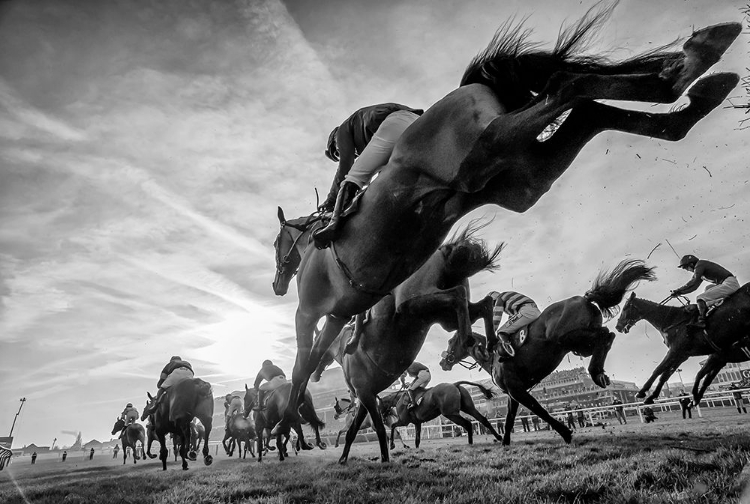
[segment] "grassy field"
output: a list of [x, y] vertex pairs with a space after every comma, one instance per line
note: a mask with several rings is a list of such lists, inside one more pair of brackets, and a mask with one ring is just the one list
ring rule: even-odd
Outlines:
[[466, 445], [466, 437], [423, 441], [421, 449], [396, 449], [389, 464], [379, 464], [377, 447], [374, 443], [355, 445], [347, 466], [336, 463], [342, 448], [303, 452], [282, 462], [271, 455], [260, 464], [253, 460], [229, 459], [221, 453], [210, 468], [193, 462], [189, 471], [181, 471], [180, 464], [170, 461], [166, 472], [162, 472], [158, 459], [133, 466], [104, 455], [91, 460], [70, 459], [64, 464], [55, 459], [40, 459], [32, 467], [28, 457], [19, 459], [0, 473], [0, 503], [304, 503], [308, 502], [402, 504], [428, 502], [481, 503], [750, 503], [750, 496], [741, 496], [750, 475], [750, 431], [750, 415], [727, 415], [684, 421], [669, 412], [653, 424], [643, 425], [634, 418], [627, 424], [577, 430], [571, 445], [566, 445], [552, 432], [515, 433], [512, 446], [504, 448], [486, 436], [478, 436], [473, 446]]

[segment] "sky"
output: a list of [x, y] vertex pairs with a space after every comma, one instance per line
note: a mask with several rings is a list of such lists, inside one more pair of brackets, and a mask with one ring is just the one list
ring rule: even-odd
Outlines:
[[[7, 436], [22, 397], [27, 398], [14, 430], [15, 444], [72, 444], [79, 430], [85, 439], [107, 439], [115, 418], [129, 401], [142, 409], [146, 391], [154, 392], [159, 373], [172, 354], [182, 355], [220, 396], [252, 382], [263, 359], [271, 359], [290, 373], [294, 362], [295, 283], [284, 298], [273, 295], [274, 239], [278, 232], [277, 205], [290, 217], [309, 214], [329, 188], [336, 166], [322, 155], [329, 131], [359, 107], [388, 101], [425, 109], [458, 86], [464, 68], [508, 18], [525, 19], [533, 40], [551, 48], [561, 26], [580, 18], [595, 2], [583, 0], [505, 1], [477, 0], [345, 0], [111, 1], [37, 0], [0, 3], [0, 238], [0, 435]], [[479, 235], [491, 245], [506, 242], [497, 273], [481, 273], [470, 279], [473, 300], [492, 290], [519, 290], [542, 306], [587, 291], [597, 273], [627, 258], [643, 259], [657, 268], [658, 281], [638, 286], [637, 295], [659, 301], [690, 278], [677, 267], [678, 255], [689, 253], [721, 263], [745, 283], [750, 279], [750, 203], [744, 111], [725, 104], [699, 123], [684, 140], [674, 143], [608, 131], [590, 142], [548, 194], [526, 213], [518, 215], [492, 205], [476, 210], [455, 225], [458, 230], [473, 218], [494, 219]], [[741, 1], [688, 2], [633, 0], [620, 3], [589, 51], [621, 59], [692, 34], [692, 30], [722, 22], [744, 20]], [[612, 378], [642, 383], [667, 351], [658, 333], [643, 322], [616, 339], [605, 367]], [[418, 359], [433, 369], [433, 382], [487, 378], [483, 372], [442, 372], [437, 364], [450, 334], [434, 327]], [[747, 72], [748, 36], [743, 33], [713, 70]], [[682, 366], [684, 381], [692, 381], [700, 360], [694, 357]], [[570, 355], [560, 369], [587, 365], [587, 360]], [[745, 92], [739, 86], [730, 96], [734, 103], [743, 103]], [[647, 106], [648, 110], [667, 111], [673, 106]]]

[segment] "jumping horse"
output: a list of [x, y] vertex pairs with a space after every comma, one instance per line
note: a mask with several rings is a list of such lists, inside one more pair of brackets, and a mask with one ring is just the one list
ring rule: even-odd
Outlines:
[[[295, 317], [297, 350], [290, 399], [283, 419], [272, 432], [288, 431], [309, 380], [325, 352], [351, 317], [365, 311], [418, 269], [440, 245], [454, 224], [467, 213], [489, 203], [520, 214], [532, 208], [572, 163], [583, 147], [600, 132], [613, 130], [671, 141], [683, 139], [694, 125], [722, 103], [740, 79], [735, 73], [717, 73], [698, 79], [717, 62], [743, 29], [740, 23], [725, 23], [696, 31], [684, 44], [681, 52], [668, 45], [620, 62], [610, 62], [592, 55], [583, 55], [586, 43], [609, 16], [616, 3], [606, 9], [594, 6], [581, 20], [561, 32], [554, 49], [545, 52], [527, 41], [528, 31], [507, 24], [497, 32], [489, 45], [470, 62], [458, 87], [427, 110], [400, 137], [389, 160], [359, 200], [358, 211], [349, 216], [338, 239], [328, 249], [307, 248], [298, 271], [298, 307]], [[603, 100], [667, 103], [675, 102], [687, 90], [689, 105], [665, 114], [622, 109], [599, 102]], [[464, 346], [472, 336], [469, 325], [458, 329], [457, 336]], [[314, 339], [314, 328], [323, 316], [327, 320], [320, 335]], [[544, 134], [552, 123], [558, 126], [552, 135]], [[275, 278], [275, 293], [284, 291]]]
[[487, 429], [499, 441], [501, 438], [486, 417], [477, 410], [469, 392], [462, 385], [471, 385], [479, 388], [487, 399], [493, 398], [493, 394], [489, 389], [477, 383], [466, 381], [461, 381], [453, 383], [441, 383], [425, 390], [418, 405], [410, 409], [409, 394], [404, 390], [382, 398], [382, 409], [394, 409], [399, 420], [391, 424], [391, 449], [395, 448], [393, 441], [393, 434], [397, 427], [406, 426], [413, 423], [415, 427], [415, 447], [419, 448], [421, 440], [421, 425], [441, 415], [467, 430], [468, 444], [473, 444], [473, 427], [470, 421], [461, 416], [462, 412], [472, 417]]
[[483, 226], [475, 221], [434, 252], [424, 265], [372, 308], [355, 346], [347, 353], [347, 329], [341, 332], [313, 375], [315, 381], [325, 367], [335, 360], [341, 364], [347, 385], [360, 402], [356, 416], [347, 434], [345, 446], [339, 461], [345, 463], [360, 426], [369, 413], [380, 444], [382, 463], [389, 460], [388, 441], [377, 403], [377, 394], [395, 382], [414, 360], [422, 347], [431, 327], [437, 323], [450, 332], [470, 325], [482, 317], [488, 335], [492, 330], [492, 299], [487, 297], [477, 303], [470, 303], [468, 278], [481, 271], [495, 270], [503, 244], [490, 250], [484, 241], [474, 238], [474, 234]]
[[509, 406], [505, 421], [503, 445], [510, 444], [511, 431], [519, 408], [519, 403], [550, 425], [568, 444], [572, 438], [572, 433], [565, 425], [553, 417], [528, 391], [556, 369], [566, 354], [572, 352], [583, 357], [591, 356], [588, 370], [594, 382], [604, 389], [610, 382], [604, 371], [604, 364], [615, 335], [603, 325], [604, 316], [613, 316], [626, 291], [640, 280], [654, 280], [653, 269], [645, 266], [641, 260], [627, 260], [621, 262], [610, 273], [600, 272], [590, 290], [582, 296], [575, 296], [552, 304], [543, 310], [540, 316], [527, 327], [527, 335], [523, 344], [515, 350], [515, 357], [506, 361], [500, 361], [495, 357], [489, 359], [477, 348], [486, 345], [483, 337], [474, 333], [475, 338], [480, 340], [479, 344], [469, 347], [456, 336], [452, 337], [440, 363], [441, 368], [447, 371], [464, 358], [471, 357], [486, 371], [490, 374], [495, 383], [509, 396]]
[[[254, 412], [255, 431], [257, 435], [257, 450], [258, 462], [262, 462], [263, 452], [263, 437], [262, 433], [280, 420], [286, 408], [292, 384], [288, 382], [265, 394], [265, 406], [262, 410]], [[301, 419], [310, 425], [314, 432], [317, 446], [321, 449], [326, 449], [326, 444], [322, 441], [319, 430], [325, 426], [323, 421], [318, 417], [314, 407], [311, 394], [306, 390], [303, 403], [298, 407]], [[245, 384], [244, 409], [246, 419], [252, 410], [257, 400], [257, 392], [253, 389], [249, 389]], [[304, 435], [299, 420], [292, 425], [297, 435], [298, 441], [303, 449], [308, 450], [313, 448], [304, 439]], [[282, 434], [272, 434], [276, 439], [276, 446], [279, 456], [279, 460], [283, 461], [287, 452], [285, 445], [281, 438]]]
[[[694, 404], [699, 404], [703, 394], [713, 379], [727, 362], [740, 362], [749, 359], [741, 349], [748, 344], [746, 340], [750, 335], [750, 283], [744, 285], [717, 307], [713, 311], [707, 319], [705, 330], [687, 325], [694, 319], [694, 313], [682, 307], [675, 307], [639, 298], [633, 292], [625, 304], [616, 325], [616, 331], [627, 333], [638, 320], [646, 320], [659, 331], [669, 351], [637, 394], [637, 398], [644, 399], [644, 403], [651, 404], [658, 396], [663, 386], [682, 363], [692, 356], [711, 355], [696, 377], [692, 392]], [[647, 398], [647, 393], [658, 377], [658, 382], [652, 393]]]
[[[136, 443], [141, 442], [141, 449], [145, 455], [144, 449], [146, 445], [146, 435], [145, 430], [142, 425], [133, 423], [127, 426], [121, 436], [121, 440], [123, 456], [123, 466], [126, 462], [127, 456], [127, 448], [132, 448], [133, 454], [133, 462], [135, 465], [139, 458]], [[111, 434], [113, 435], [123, 430], [125, 426], [125, 420], [118, 418], [113, 427]]]
[[171, 386], [167, 391], [165, 396], [159, 403], [155, 411], [150, 415], [149, 411], [155, 399], [147, 392], [148, 400], [141, 416], [142, 421], [151, 416], [155, 434], [160, 444], [160, 450], [159, 457], [162, 462], [163, 471], [167, 466], [167, 458], [166, 435], [171, 432], [175, 438], [179, 438], [179, 451], [182, 462], [182, 470], [188, 470], [187, 458], [191, 436], [191, 422], [196, 417], [200, 420], [205, 429], [202, 451], [205, 465], [210, 465], [214, 458], [209, 454], [208, 441], [211, 431], [214, 406], [211, 385], [198, 377], [181, 381]]

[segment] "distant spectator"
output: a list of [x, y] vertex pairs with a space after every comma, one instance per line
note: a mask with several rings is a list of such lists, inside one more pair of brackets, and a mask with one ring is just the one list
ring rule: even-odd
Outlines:
[[37, 452], [34, 451], [31, 456], [31, 463], [32, 465], [35, 464], [37, 457]]
[[574, 430], [576, 429], [576, 425], [574, 417], [572, 411], [568, 411], [566, 417], [567, 425], [569, 429]]
[[692, 402], [690, 398], [687, 393], [683, 390], [679, 396], [679, 402], [682, 412], [682, 416], [683, 420], [687, 418], [692, 419], [692, 415], [691, 411], [692, 407]]
[[612, 405], [615, 406], [615, 415], [618, 420], [620, 424], [628, 424], [624, 414], [624, 410], [622, 405], [623, 403], [619, 398], [615, 397], [612, 402]]
[[531, 418], [532, 423], [534, 431], [539, 431], [540, 429], [540, 420], [538, 416], [537, 415], [533, 415]]
[[528, 411], [524, 409], [525, 410], [521, 410], [520, 415], [520, 419], [522, 424], [523, 430], [523, 432], [530, 432], [529, 420], [528, 415]]
[[653, 411], [651, 407], [645, 407], [643, 411], [643, 415], [645, 423], [650, 423], [658, 419], [659, 418], [655, 416]]
[[583, 411], [583, 410], [578, 409], [580, 410], [577, 410], [577, 417], [578, 423], [581, 428], [585, 427], [586, 425], [585, 415]]
[[119, 445], [115, 445], [113, 451], [113, 458], [117, 458], [117, 457], [119, 450]]
[[89, 460], [92, 460], [94, 455], [94, 451], [95, 451], [93, 447], [90, 450], [89, 456]]
[[62, 462], [65, 462], [67, 458], [67, 451], [63, 451], [62, 456]]
[[737, 408], [739, 414], [748, 413], [744, 405], [744, 401], [743, 399], [742, 392], [738, 390], [736, 384], [731, 384], [728, 390], [732, 390], [733, 399]]

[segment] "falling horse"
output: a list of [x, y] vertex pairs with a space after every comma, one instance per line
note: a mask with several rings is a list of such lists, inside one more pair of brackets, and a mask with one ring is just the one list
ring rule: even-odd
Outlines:
[[407, 391], [401, 391], [382, 398], [382, 405], [385, 410], [395, 409], [398, 420], [391, 425], [391, 450], [395, 447], [393, 443], [393, 434], [396, 428], [402, 426], [415, 425], [415, 447], [419, 448], [421, 440], [421, 425], [441, 415], [467, 430], [468, 444], [473, 444], [473, 428], [471, 422], [459, 414], [462, 412], [474, 418], [489, 431], [498, 440], [502, 439], [486, 418], [476, 408], [469, 392], [462, 385], [471, 385], [479, 388], [486, 398], [490, 399], [493, 395], [491, 391], [482, 385], [467, 381], [460, 381], [453, 383], [442, 383], [425, 390], [417, 406], [411, 408]]
[[123, 456], [123, 464], [126, 464], [127, 454], [127, 448], [132, 448], [133, 454], [133, 459], [134, 465], [139, 458], [136, 442], [141, 442], [141, 450], [145, 453], [144, 449], [146, 445], [146, 434], [143, 426], [134, 423], [127, 426], [123, 432], [125, 421], [120, 418], [116, 420], [111, 433], [113, 435], [118, 432], [123, 431], [121, 435], [121, 440]]
[[[687, 326], [695, 316], [692, 312], [687, 311], [682, 307], [673, 307], [638, 298], [633, 293], [625, 304], [616, 325], [618, 331], [625, 333], [639, 320], [646, 320], [660, 332], [668, 349], [667, 354], [637, 394], [637, 398], [645, 398], [644, 403], [651, 404], [658, 396], [663, 386], [682, 363], [692, 356], [711, 355], [703, 369], [698, 374], [699, 378], [704, 378], [702, 387], [698, 388], [698, 376], [693, 388], [693, 400], [697, 405], [711, 381], [726, 362], [735, 362], [742, 351], [738, 344], [750, 335], [750, 283], [743, 286], [713, 311], [707, 319], [705, 333], [702, 329]], [[647, 393], [658, 377], [658, 382], [653, 392], [647, 397]]]
[[464, 344], [455, 336], [450, 339], [447, 351], [443, 355], [440, 365], [446, 371], [452, 369], [453, 365], [469, 356], [491, 375], [496, 384], [509, 395], [509, 408], [506, 416], [503, 443], [508, 446], [519, 403], [546, 422], [569, 444], [572, 437], [571, 431], [562, 423], [550, 415], [528, 391], [556, 369], [566, 354], [570, 352], [591, 358], [588, 369], [593, 381], [600, 387], [605, 388], [610, 382], [604, 371], [604, 363], [615, 335], [603, 326], [603, 314], [611, 318], [628, 289], [641, 280], [654, 280], [653, 269], [645, 266], [642, 261], [628, 260], [620, 263], [609, 273], [600, 272], [591, 288], [584, 296], [576, 296], [552, 304], [543, 310], [539, 318], [529, 325], [524, 343], [516, 349], [515, 356], [510, 360], [499, 362], [495, 359], [487, 359], [478, 347], [484, 346], [483, 338], [475, 334], [480, 343], [471, 347]]
[[[247, 451], [250, 451], [251, 457], [255, 457], [251, 446], [256, 437], [256, 433], [253, 425], [250, 420], [239, 414], [232, 417], [229, 422], [229, 426], [222, 441], [222, 444], [228, 456], [232, 457], [235, 444], [238, 451], [238, 457], [245, 458]], [[226, 443], [229, 439], [230, 443]]]
[[[339, 447], [339, 440], [341, 435], [349, 431], [356, 418], [356, 409], [353, 404], [346, 408], [341, 407], [337, 397], [333, 408], [336, 412], [333, 419], [338, 419], [342, 416], [345, 416], [345, 425], [337, 434], [335, 443], [335, 447]], [[389, 411], [381, 415], [385, 426], [391, 427], [391, 425], [399, 419]], [[359, 427], [359, 431], [365, 430], [370, 428], [374, 429], [374, 425], [368, 412], [368, 415]], [[391, 434], [400, 440], [404, 448], [409, 448], [397, 430]], [[381, 412], [383, 412], [382, 406], [378, 403]], [[349, 401], [345, 399], [341, 401]], [[377, 402], [380, 402], [379, 397]]]
[[[258, 461], [262, 462], [263, 450], [263, 432], [280, 420], [287, 406], [291, 384], [288, 382], [271, 391], [265, 393], [265, 408], [255, 412], [255, 431], [257, 435], [257, 443]], [[318, 416], [314, 407], [311, 394], [306, 390], [303, 403], [298, 407], [301, 419], [309, 424], [315, 433], [316, 445], [321, 449], [326, 449], [326, 445], [320, 438], [320, 429], [326, 425]], [[246, 417], [250, 414], [257, 400], [257, 392], [253, 389], [249, 389], [245, 384], [244, 408]], [[304, 450], [313, 448], [305, 441], [300, 422], [294, 422], [293, 427], [297, 434], [299, 443]], [[279, 455], [279, 460], [283, 461], [286, 453], [285, 444], [281, 438], [281, 434], [274, 434]]]
[[[154, 430], [160, 444], [160, 452], [159, 457], [162, 462], [163, 470], [167, 468], [167, 458], [166, 435], [171, 432], [179, 441], [179, 451], [182, 462], [182, 470], [188, 470], [187, 457], [191, 435], [191, 422], [196, 416], [205, 428], [203, 449], [204, 465], [210, 465], [214, 458], [209, 454], [208, 441], [211, 430], [214, 405], [212, 392], [210, 384], [198, 378], [194, 378], [181, 381], [171, 386], [161, 400], [152, 415]], [[148, 399], [141, 418], [142, 422], [149, 417], [149, 411], [155, 399], [148, 393]]]
[[472, 223], [436, 251], [420, 269], [377, 303], [369, 312], [369, 319], [350, 354], [345, 352], [348, 343], [343, 330], [323, 359], [313, 376], [317, 378], [326, 366], [335, 359], [341, 364], [349, 390], [354, 392], [360, 403], [355, 420], [347, 433], [345, 447], [338, 462], [345, 463], [359, 427], [369, 413], [380, 444], [382, 463], [389, 459], [386, 431], [377, 405], [377, 394], [391, 385], [412, 363], [422, 347], [430, 328], [437, 323], [451, 331], [468, 326], [480, 318], [484, 319], [485, 331], [492, 332], [492, 299], [487, 297], [477, 303], [469, 302], [469, 277], [479, 272], [495, 269], [502, 245], [489, 250], [484, 241], [472, 237], [483, 226]]
[[[288, 431], [309, 379], [327, 349], [350, 317], [365, 311], [413, 273], [430, 257], [460, 218], [475, 209], [490, 203], [520, 214], [532, 208], [570, 166], [582, 148], [601, 131], [613, 130], [671, 141], [683, 139], [692, 127], [724, 101], [740, 79], [735, 73], [717, 73], [697, 79], [716, 63], [742, 30], [741, 23], [722, 24], [696, 31], [684, 44], [681, 52], [666, 46], [615, 64], [593, 56], [583, 56], [584, 44], [611, 14], [611, 8], [590, 13], [562, 32], [553, 50], [544, 52], [526, 40], [527, 31], [507, 24], [468, 66], [458, 88], [433, 105], [401, 135], [388, 162], [359, 200], [358, 211], [349, 216], [338, 239], [327, 249], [307, 248], [298, 270], [298, 307], [295, 318], [297, 349], [290, 401], [283, 420], [274, 431]], [[604, 100], [668, 103], [676, 101], [687, 90], [689, 105], [665, 114], [627, 110], [598, 102]], [[465, 345], [471, 337], [470, 326], [458, 328], [457, 337]], [[323, 316], [327, 321], [320, 335], [314, 339], [314, 328]], [[278, 294], [284, 292], [277, 277], [273, 287]], [[553, 123], [557, 126], [553, 134], [545, 134]]]

